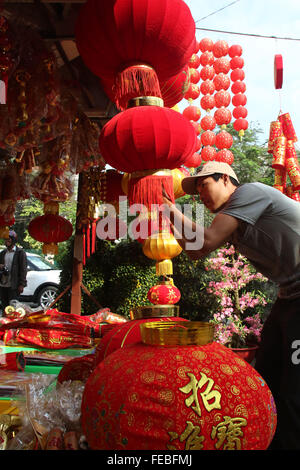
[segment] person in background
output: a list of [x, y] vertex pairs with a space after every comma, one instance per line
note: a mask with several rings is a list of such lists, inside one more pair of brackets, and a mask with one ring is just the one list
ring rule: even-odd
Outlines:
[[0, 252], [0, 295], [3, 313], [8, 304], [9, 306], [12, 300], [19, 300], [19, 295], [23, 293], [24, 288], [27, 284], [27, 257], [24, 250], [16, 245], [17, 239], [17, 235], [12, 229], [9, 233], [9, 237], [5, 241], [6, 248]]
[[[260, 346], [257, 354], [255, 368], [264, 379], [271, 390], [277, 407], [277, 427], [275, 436], [269, 449], [284, 450], [300, 450], [300, 203], [293, 200], [276, 189], [261, 183], [248, 183], [240, 185], [233, 169], [226, 163], [212, 161], [204, 164], [199, 174], [182, 179], [182, 190], [187, 194], [199, 194], [201, 201], [215, 216], [210, 226], [205, 228], [188, 219], [164, 193], [165, 215], [169, 218], [172, 230], [178, 242], [192, 260], [204, 257], [227, 242], [233, 244], [238, 252], [247, 258], [259, 272], [277, 284], [278, 288], [278, 297], [263, 327]], [[193, 237], [202, 243], [193, 245]]]

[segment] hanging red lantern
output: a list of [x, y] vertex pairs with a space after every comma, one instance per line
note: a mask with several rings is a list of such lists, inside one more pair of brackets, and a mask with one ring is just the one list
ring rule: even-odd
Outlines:
[[223, 149], [216, 153], [216, 161], [218, 161], [226, 163], [230, 165], [234, 162], [234, 156], [232, 152], [230, 150], [226, 149]]
[[201, 141], [203, 146], [213, 146], [215, 143], [216, 138], [216, 134], [213, 132], [209, 130], [207, 130], [201, 134]]
[[115, 81], [116, 95], [117, 100], [124, 94], [134, 97], [139, 96], [160, 96], [159, 82], [163, 82], [179, 73], [189, 61], [195, 49], [195, 23], [188, 7], [183, 0], [164, 0], [158, 1], [141, 0], [137, 2], [118, 0], [113, 1], [107, 0], [100, 3], [96, 0], [88, 0], [80, 10], [76, 26], [76, 42], [80, 55], [87, 66], [93, 73], [101, 78]]
[[213, 52], [209, 51], [206, 51], [200, 55], [200, 63], [202, 66], [211, 65], [209, 66], [213, 65], [215, 58], [214, 60], [214, 56]]
[[242, 47], [239, 45], [233, 45], [229, 48], [228, 53], [231, 58], [232, 58], [236, 56], [241, 56], [242, 54]]
[[245, 106], [247, 102], [247, 100], [246, 96], [242, 93], [238, 93], [232, 97], [232, 104], [235, 106]]
[[197, 69], [199, 67], [200, 63], [200, 58], [197, 54], [193, 53], [189, 61], [188, 62], [189, 67], [192, 68]]
[[226, 74], [229, 72], [230, 68], [230, 62], [227, 58], [223, 57], [220, 58], [215, 60], [214, 64], [213, 65], [216, 74], [222, 73]]
[[233, 70], [232, 71], [230, 75], [231, 80], [234, 82], [238, 80], [243, 81], [245, 77], [245, 73], [243, 69], [237, 68]]
[[57, 243], [59, 243], [68, 240], [72, 234], [73, 230], [72, 224], [66, 219], [58, 215], [50, 214], [45, 214], [45, 215], [37, 217], [30, 222], [28, 227], [28, 231], [31, 237], [38, 241], [43, 243], [43, 254], [57, 254], [58, 250]]
[[200, 86], [200, 92], [204, 95], [210, 94], [212, 95], [215, 91], [215, 86], [213, 81], [211, 80], [206, 80], [202, 82]]
[[190, 80], [191, 83], [197, 84], [200, 80], [200, 71], [194, 68], [189, 68]]
[[195, 152], [192, 156], [187, 159], [185, 163], [185, 166], [189, 168], [196, 168], [200, 166], [202, 159], [201, 155], [199, 153]]
[[218, 109], [219, 108], [223, 106], [225, 107], [229, 106], [231, 99], [230, 93], [224, 90], [219, 90], [221, 91], [216, 92], [214, 96], [215, 101], [215, 105]]
[[176, 75], [172, 77], [168, 80], [160, 83], [161, 94], [165, 107], [171, 108], [182, 100], [189, 87], [191, 82], [190, 71], [187, 65], [186, 65], [181, 72]]
[[215, 148], [211, 146], [206, 146], [202, 148], [201, 153], [201, 157], [203, 161], [211, 161], [215, 159], [217, 153]]
[[195, 128], [194, 129], [197, 137], [199, 135], [201, 131], [201, 127], [200, 123], [194, 121], [190, 121], [191, 125]]
[[212, 51], [213, 49], [214, 44], [212, 40], [209, 38], [204, 38], [200, 41], [199, 45], [199, 49], [201, 52]]
[[237, 69], [242, 69], [244, 65], [244, 61], [242, 57], [236, 56], [230, 60], [230, 66], [232, 70]]
[[216, 125], [216, 121], [214, 117], [210, 115], [207, 115], [202, 118], [200, 122], [201, 126], [201, 127], [204, 131], [208, 130], [212, 130], [214, 129]]
[[165, 282], [151, 287], [147, 293], [147, 297], [150, 302], [155, 305], [173, 305], [179, 302], [181, 295], [179, 289], [170, 282]]
[[221, 125], [219, 126], [225, 125], [225, 126], [231, 122], [232, 115], [230, 110], [224, 107], [221, 107], [215, 111], [214, 116], [215, 121], [217, 125]]
[[223, 73], [219, 73], [214, 77], [213, 82], [217, 91], [223, 90], [227, 90], [230, 86], [230, 79], [227, 75]]
[[195, 151], [196, 152], [200, 149], [202, 145], [201, 143], [201, 139], [197, 136], [196, 142]]
[[246, 87], [245, 83], [239, 80], [237, 80], [232, 84], [231, 89], [234, 94], [240, 93], [244, 93], [246, 91]]
[[183, 110], [182, 115], [188, 119], [189, 120], [193, 121], [197, 121], [200, 119], [201, 115], [201, 111], [199, 107], [192, 105], [189, 106]]
[[212, 341], [208, 326], [202, 326], [196, 331], [196, 322], [150, 322], [141, 324], [143, 342], [132, 344], [125, 348], [120, 348], [110, 355], [96, 367], [86, 383], [82, 399], [81, 416], [83, 432], [91, 449], [96, 450], [163, 450], [167, 451], [208, 450], [264, 450], [268, 448], [276, 430], [276, 407], [270, 390], [262, 377], [248, 364], [230, 349]]
[[213, 46], [212, 52], [213, 52], [214, 57], [219, 58], [220, 58], [227, 55], [229, 48], [229, 47], [227, 42], [223, 40], [218, 40]]
[[233, 113], [232, 113], [234, 118], [237, 119], [241, 117], [242, 118], [246, 118], [248, 114], [248, 113], [247, 109], [243, 106], [238, 106], [234, 108]]
[[201, 98], [200, 103], [201, 107], [205, 110], [208, 111], [215, 107], [215, 99], [213, 95], [208, 94], [206, 95], [205, 95]]
[[232, 146], [233, 140], [233, 136], [232, 138], [231, 134], [224, 130], [222, 130], [216, 135], [215, 144], [218, 149], [224, 149], [224, 148], [228, 149]]
[[206, 65], [208, 66], [203, 67], [200, 72], [200, 77], [203, 81], [208, 80], [212, 80], [216, 72], [215, 71], [214, 66]]
[[238, 132], [240, 136], [244, 135], [244, 131], [248, 129], [248, 122], [246, 119], [242, 118], [238, 118], [234, 123], [233, 126], [236, 131], [238, 131]]
[[199, 97], [200, 93], [200, 89], [198, 85], [193, 83], [191, 83], [187, 91], [184, 96], [185, 99], [190, 100], [195, 100]]

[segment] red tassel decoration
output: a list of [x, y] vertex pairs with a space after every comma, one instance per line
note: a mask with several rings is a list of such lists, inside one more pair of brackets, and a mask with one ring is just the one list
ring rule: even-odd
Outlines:
[[91, 249], [92, 255], [95, 251], [96, 247], [96, 222], [95, 218], [92, 222], [92, 245]]
[[173, 179], [172, 175], [149, 175], [145, 176], [136, 178], [131, 178], [129, 184], [128, 196], [130, 205], [135, 204], [142, 204], [151, 210], [151, 205], [155, 204], [159, 205], [163, 204], [163, 189], [174, 204], [175, 201], [174, 196], [173, 183]]
[[86, 229], [84, 226], [83, 231], [83, 253], [82, 260], [84, 266], [86, 263]]
[[90, 245], [90, 224], [88, 224], [86, 228], [86, 248], [87, 246], [86, 254], [87, 258], [89, 258], [91, 254]]

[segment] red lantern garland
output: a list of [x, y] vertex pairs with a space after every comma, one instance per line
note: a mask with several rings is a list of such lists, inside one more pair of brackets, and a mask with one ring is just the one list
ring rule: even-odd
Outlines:
[[231, 75], [231, 79], [233, 83], [231, 87], [231, 90], [234, 95], [232, 101], [233, 106], [238, 107], [238, 110], [234, 109], [233, 114], [234, 118], [236, 119], [233, 124], [234, 129], [238, 132], [241, 138], [244, 134], [244, 132], [248, 127], [248, 121], [246, 120], [247, 112], [246, 108], [240, 109], [245, 106], [247, 101], [246, 97], [244, 94], [246, 90], [246, 86], [244, 82], [245, 74], [243, 70], [244, 62], [243, 58], [241, 57], [242, 53], [242, 48], [238, 45], [232, 45], [229, 50], [229, 54], [231, 58], [230, 65], [232, 70]]

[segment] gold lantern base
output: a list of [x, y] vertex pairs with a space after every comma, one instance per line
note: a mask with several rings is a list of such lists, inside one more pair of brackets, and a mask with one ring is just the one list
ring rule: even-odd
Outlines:
[[141, 306], [136, 308], [132, 310], [132, 319], [158, 318], [169, 317], [179, 317], [179, 306], [171, 305], [162, 305], [158, 304], [151, 306]]
[[152, 322], [141, 324], [140, 327], [142, 341], [146, 344], [158, 346], [174, 346], [181, 345], [185, 346], [194, 345], [204, 345], [213, 342], [214, 338], [214, 325], [208, 322], [192, 321], [178, 321], [174, 322], [170, 321], [171, 322]]

